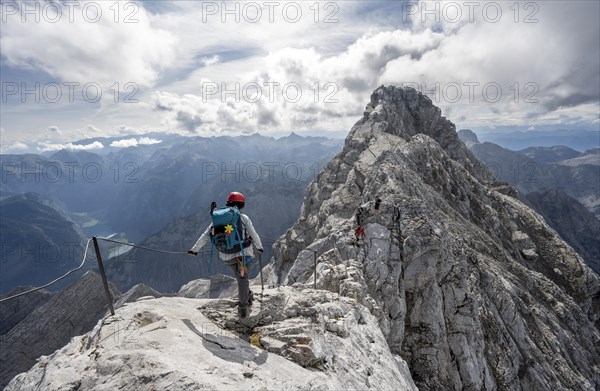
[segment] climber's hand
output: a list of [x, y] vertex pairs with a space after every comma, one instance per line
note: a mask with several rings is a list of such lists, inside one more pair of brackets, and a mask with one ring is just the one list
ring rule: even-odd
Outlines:
[[196, 256], [198, 253], [191, 250], [189, 250], [187, 254], [192, 256]]

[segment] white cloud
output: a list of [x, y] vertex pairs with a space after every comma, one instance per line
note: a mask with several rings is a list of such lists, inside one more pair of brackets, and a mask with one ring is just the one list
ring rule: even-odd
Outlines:
[[76, 151], [84, 151], [88, 150], [101, 149], [105, 147], [100, 141], [96, 141], [89, 144], [78, 144], [68, 143], [62, 144], [42, 143], [36, 148], [42, 152], [47, 152], [58, 151], [64, 149]]
[[221, 62], [221, 57], [217, 55], [214, 55], [210, 57], [205, 57], [201, 59], [201, 63], [206, 67], [217, 64], [220, 62]]
[[[514, 14], [514, 2], [498, 2], [503, 12], [500, 22], [492, 23], [482, 17], [484, 2], [475, 6], [473, 23], [469, 22], [464, 2], [429, 2], [419, 7], [431, 9], [438, 5], [441, 10], [453, 4], [461, 4], [462, 19], [454, 24], [443, 17], [437, 24], [430, 15], [423, 23], [420, 12], [410, 16], [411, 23], [402, 23], [406, 11], [401, 2], [337, 2], [336, 24], [322, 23], [327, 11], [320, 2], [319, 23], [313, 22], [312, 2], [301, 3], [304, 17], [297, 24], [282, 20], [280, 4], [272, 24], [265, 9], [259, 23], [222, 21], [220, 13], [202, 22], [202, 6], [194, 2], [177, 1], [163, 5], [153, 15], [140, 8], [137, 15], [141, 22], [130, 26], [112, 22], [113, 10], [103, 8], [106, 18], [95, 24], [21, 24], [18, 16], [3, 27], [2, 44], [5, 62], [14, 66], [42, 69], [54, 76], [108, 81], [133, 80], [144, 86], [138, 95], [139, 105], [115, 104], [89, 116], [103, 130], [89, 129], [96, 135], [114, 132], [134, 134], [155, 130], [159, 123], [171, 131], [204, 134], [251, 132], [267, 133], [293, 129], [297, 131], [319, 129], [335, 131], [348, 130], [360, 116], [371, 92], [381, 84], [415, 83], [430, 91], [439, 82], [442, 97], [431, 96], [447, 117], [462, 126], [531, 125], [560, 121], [598, 123], [598, 105], [600, 85], [598, 2], [519, 2], [519, 15]], [[229, 89], [237, 82], [243, 86], [254, 81], [262, 87], [262, 99], [257, 102], [215, 95], [203, 100], [202, 87], [206, 82], [226, 83]], [[281, 86], [291, 82], [298, 83], [304, 93], [296, 103], [283, 99]], [[494, 82], [502, 87], [502, 99], [495, 103], [485, 102], [482, 85]], [[453, 103], [447, 93], [453, 93], [452, 83], [458, 83], [463, 98]], [[479, 83], [473, 101], [469, 101], [469, 82]], [[266, 82], [281, 83], [274, 96], [270, 96]], [[537, 23], [523, 23], [536, 7]], [[82, 129], [81, 125], [57, 123], [63, 129]], [[522, 102], [532, 92], [538, 103]], [[517, 103], [512, 89], [515, 81], [519, 83]], [[119, 123], [127, 123], [132, 131], [117, 128]], [[51, 50], [59, 50], [55, 59], [51, 55]], [[102, 7], [112, 6], [111, 2], [102, 3]], [[324, 102], [327, 97], [337, 102]], [[315, 82], [319, 87], [316, 97]]]
[[110, 144], [110, 147], [122, 148], [135, 147], [139, 145], [150, 145], [157, 144], [162, 142], [162, 140], [158, 140], [153, 138], [145, 137], [141, 137], [137, 139], [135, 138], [125, 139], [114, 141]]
[[[189, 83], [204, 87], [204, 94], [176, 94], [164, 91], [157, 91], [153, 96], [156, 110], [165, 112], [164, 125], [169, 129], [184, 129], [190, 132], [205, 134], [214, 134], [258, 131], [266, 133], [290, 129], [299, 131], [317, 128], [336, 131], [349, 128], [363, 108], [386, 62], [403, 55], [418, 56], [436, 47], [443, 36], [429, 30], [417, 36], [407, 31], [372, 32], [362, 37], [337, 56], [325, 57], [314, 48], [287, 48], [273, 52], [262, 58], [256, 66], [244, 73], [237, 73], [231, 70], [222, 70], [222, 77], [210, 80], [205, 78], [196, 79]], [[216, 92], [212, 95], [206, 87], [215, 88]], [[222, 65], [228, 69], [236, 65], [229, 63]], [[237, 79], [230, 79], [234, 73]]]
[[27, 151], [30, 147], [26, 144], [21, 142], [14, 142], [14, 143], [6, 145], [2, 142], [0, 153], [6, 154], [7, 153], [21, 153]]
[[12, 144], [9, 148], [14, 151], [23, 151], [28, 149], [28, 147], [25, 143], [19, 142], [15, 142], [17, 143]]
[[[521, 124], [533, 121], [538, 117], [564, 106], [575, 106], [591, 102], [598, 102], [600, 85], [598, 37], [600, 33], [597, 21], [598, 2], [535, 2], [538, 11], [532, 16], [539, 21], [534, 23], [523, 22], [536, 8], [523, 9], [524, 3], [516, 4], [521, 10], [516, 24], [514, 12], [509, 8], [514, 3], [502, 3], [503, 17], [493, 24], [482, 17], [482, 8], [475, 12], [475, 23], [462, 24], [445, 37], [437, 48], [424, 54], [421, 58], [400, 57], [389, 62], [380, 78], [381, 83], [396, 83], [405, 81], [423, 83], [431, 90], [437, 82], [443, 87], [453, 83], [460, 84], [463, 97], [457, 104], [442, 96], [440, 104], [446, 108], [453, 107], [453, 113], [470, 111], [466, 106], [475, 104], [477, 108], [471, 115], [479, 116], [490, 111], [495, 114], [499, 121], [518, 119]], [[497, 102], [488, 103], [493, 94], [485, 95], [482, 87], [488, 83], [497, 83], [502, 89], [501, 99]], [[473, 102], [468, 101], [470, 90], [464, 83], [479, 83], [472, 92]], [[418, 26], [413, 34], [420, 34], [423, 26]], [[525, 102], [528, 95], [533, 102]]]
[[[169, 67], [175, 63], [177, 45], [173, 34], [155, 27], [155, 18], [136, 2], [77, 1], [72, 9], [62, 3], [48, 0], [36, 1], [15, 2], [21, 9], [38, 7], [43, 11], [38, 12], [39, 22], [35, 21], [35, 14], [27, 14], [23, 23], [20, 13], [7, 12], [3, 17], [1, 42], [3, 55], [8, 66], [42, 70], [50, 75], [63, 81], [85, 83], [97, 82], [101, 85], [105, 94], [109, 93], [108, 88], [117, 82], [121, 84], [131, 82], [143, 86], [152, 86], [159, 77], [161, 70]], [[53, 11], [58, 8], [61, 10], [60, 16]], [[133, 23], [125, 23], [126, 16], [131, 16], [128, 20]], [[118, 7], [120, 15], [115, 15]], [[95, 23], [96, 15], [101, 15]], [[96, 14], [97, 8], [102, 13]], [[72, 15], [72, 22], [68, 19]]]
[[[392, 30], [370, 29], [335, 55], [325, 55], [320, 45], [309, 46], [288, 40], [288, 47], [277, 47], [266, 54], [212, 65], [210, 73], [200, 69], [171, 87], [181, 91], [194, 91], [194, 93], [176, 93], [168, 88], [154, 93], [155, 107], [164, 112], [163, 124], [170, 129], [183, 129], [198, 133], [244, 132], [251, 129], [266, 133], [283, 129], [309, 129], [317, 127], [327, 130], [347, 129], [358, 119], [372, 90], [381, 84], [410, 85], [422, 87], [451, 120], [465, 124], [522, 124], [544, 119], [544, 114], [566, 105], [575, 106], [598, 100], [598, 45], [591, 45], [598, 27], [589, 8], [580, 5], [569, 6], [569, 10], [587, 27], [585, 37], [573, 33], [573, 22], [560, 23], [565, 11], [564, 4], [539, 4], [538, 23], [523, 23], [524, 18], [531, 15], [530, 9], [522, 9], [517, 24], [507, 4], [501, 3], [503, 17], [496, 23], [490, 22], [491, 9], [484, 18], [482, 6], [473, 10], [473, 22], [469, 22], [469, 12], [463, 8], [461, 21], [451, 23], [443, 17], [435, 24], [432, 17], [421, 23], [421, 14], [413, 15], [412, 27]], [[271, 97], [265, 82], [297, 83], [303, 88], [302, 98], [296, 103], [282, 98], [281, 86]], [[238, 81], [243, 89], [233, 97], [218, 93], [207, 98], [202, 95], [200, 87], [214, 81], [221, 91], [224, 83], [230, 91]], [[253, 82], [261, 86], [262, 99], [255, 103], [244, 98], [243, 87]], [[492, 102], [496, 85], [502, 89], [498, 102]], [[439, 2], [440, 12], [454, 2]], [[308, 31], [309, 43], [321, 42]], [[587, 78], [572, 69], [586, 69]], [[314, 82], [320, 86], [319, 97], [315, 96]], [[276, 39], [282, 35], [288, 37], [289, 29], [285, 29]], [[324, 102], [328, 95], [338, 102]], [[431, 2], [420, 7], [434, 8]], [[456, 93], [460, 94], [460, 99], [454, 99]], [[525, 102], [527, 98], [538, 103]]]

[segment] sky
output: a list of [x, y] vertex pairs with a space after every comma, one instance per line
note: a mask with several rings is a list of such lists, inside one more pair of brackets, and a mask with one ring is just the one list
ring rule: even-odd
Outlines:
[[[89, 137], [131, 135], [159, 132], [206, 136], [259, 133], [276, 136], [291, 133], [343, 137], [361, 116], [373, 90], [381, 85], [412, 86], [428, 94], [458, 128], [487, 129], [516, 126], [534, 130], [546, 126], [600, 128], [600, 38], [599, 1], [410, 1], [239, 2], [235, 1], [1, 1], [0, 65], [2, 88], [0, 131], [2, 152], [48, 151], [75, 146], [68, 143]], [[140, 136], [128, 144], [153, 143]], [[102, 148], [97, 143], [74, 148]]]

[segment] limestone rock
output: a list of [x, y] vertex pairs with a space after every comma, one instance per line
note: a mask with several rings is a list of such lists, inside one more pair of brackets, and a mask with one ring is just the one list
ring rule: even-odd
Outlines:
[[468, 129], [462, 129], [457, 132], [457, 134], [459, 137], [465, 144], [469, 148], [474, 145], [479, 144], [479, 141], [477, 136], [472, 130]]
[[526, 233], [519, 231], [514, 231], [511, 236], [513, 241], [516, 245], [518, 249], [525, 259], [529, 260], [533, 260], [537, 259], [538, 255], [536, 251], [537, 250], [535, 245], [528, 235]]
[[182, 297], [195, 298], [223, 298], [237, 296], [237, 283], [235, 278], [221, 274], [214, 274], [209, 280], [205, 279], [193, 280], [181, 287], [177, 295]]
[[120, 297], [115, 303], [115, 307], [119, 307], [127, 303], [134, 302], [140, 299], [147, 298], [155, 298], [162, 297], [163, 294], [143, 284], [137, 284]]
[[559, 235], [577, 252], [596, 273], [600, 274], [600, 222], [598, 218], [581, 204], [561, 190], [556, 189], [540, 192], [532, 192], [525, 195], [526, 199], [539, 213], [543, 215], [547, 223], [556, 230]]
[[210, 290], [210, 280], [206, 279], [199, 279], [197, 280], [193, 280], [187, 283], [181, 287], [177, 295], [181, 297], [194, 298], [209, 298]]
[[[309, 187], [298, 222], [274, 246], [274, 264], [267, 268], [270, 283], [313, 287], [315, 270], [313, 258], [317, 258], [317, 288], [358, 299], [375, 316], [392, 352], [406, 360], [415, 383], [422, 390], [453, 389], [592, 389], [600, 387], [600, 278], [587, 267], [577, 253], [562, 241], [540, 216], [518, 200], [506, 184], [500, 186], [488, 169], [472, 155], [458, 138], [454, 127], [426, 97], [411, 89], [380, 87], [371, 95], [371, 109], [352, 128], [342, 152], [326, 167]], [[356, 235], [360, 207], [360, 225], [366, 236]], [[373, 207], [375, 198], [383, 200], [378, 210]]]
[[[79, 389], [182, 389], [191, 390], [210, 389], [319, 390], [364, 389], [416, 390], [403, 361], [390, 353], [376, 320], [366, 309], [352, 299], [340, 298], [325, 291], [304, 291], [287, 287], [277, 290], [267, 290], [260, 307], [257, 303], [249, 322], [256, 322], [255, 331], [242, 327], [243, 332], [225, 327], [223, 321], [229, 321], [235, 310], [227, 300], [209, 300], [169, 297], [134, 302], [117, 309], [116, 316], [101, 320], [91, 332], [73, 339], [70, 343], [50, 355], [42, 356], [30, 370], [15, 377], [7, 387], [7, 391], [37, 388], [50, 390]], [[333, 317], [339, 317], [349, 334], [345, 337], [327, 330], [323, 325]], [[244, 340], [248, 334], [260, 333], [262, 342], [269, 344], [266, 350]], [[217, 310], [220, 318], [210, 319], [210, 308]], [[295, 312], [313, 309], [303, 317]]]

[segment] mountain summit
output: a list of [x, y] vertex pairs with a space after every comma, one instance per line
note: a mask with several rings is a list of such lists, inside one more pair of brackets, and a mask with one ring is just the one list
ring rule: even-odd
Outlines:
[[406, 360], [416, 385], [421, 389], [593, 389], [600, 386], [600, 278], [586, 266], [576, 252], [557, 236], [541, 217], [514, 197], [514, 190], [505, 183], [499, 182], [459, 139], [454, 126], [428, 98], [413, 89], [381, 86], [374, 92], [362, 118], [352, 128], [342, 152], [326, 167], [309, 187], [299, 220], [274, 247], [274, 263], [269, 269], [271, 283], [311, 285], [316, 261], [317, 287], [355, 298], [376, 314], [391, 351]]

